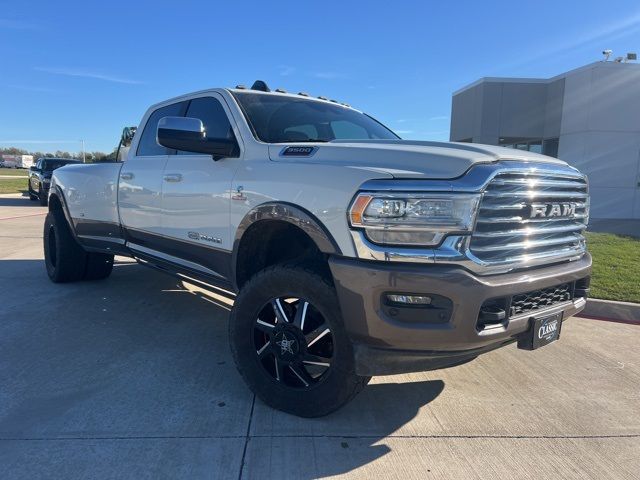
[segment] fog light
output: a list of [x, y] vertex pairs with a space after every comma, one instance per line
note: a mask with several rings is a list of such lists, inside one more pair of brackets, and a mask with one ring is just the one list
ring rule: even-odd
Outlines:
[[411, 295], [395, 294], [387, 294], [387, 300], [392, 303], [400, 304], [413, 305], [427, 305], [431, 304], [432, 299], [428, 296]]

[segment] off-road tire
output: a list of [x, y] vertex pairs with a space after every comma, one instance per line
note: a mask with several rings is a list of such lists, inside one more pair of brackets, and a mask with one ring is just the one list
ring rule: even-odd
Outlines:
[[98, 253], [90, 252], [92, 253], [87, 253], [86, 266], [84, 277], [85, 280], [98, 280], [107, 278], [111, 274], [113, 267], [114, 256], [109, 254]]
[[[328, 276], [320, 273], [323, 269], [301, 264], [282, 264], [267, 268], [253, 276], [241, 289], [236, 299], [230, 316], [229, 331], [231, 350], [239, 372], [252, 391], [266, 404], [276, 409], [302, 417], [320, 417], [337, 410], [355, 397], [366, 385], [371, 377], [356, 376], [352, 349], [343, 322], [335, 289]], [[321, 381], [304, 389], [290, 387], [268, 375], [259, 360], [254, 342], [254, 323], [263, 307], [273, 299], [288, 296], [305, 299], [322, 315], [331, 329], [333, 348], [331, 367]]]
[[61, 211], [54, 211], [48, 213], [45, 219], [44, 226], [44, 248], [45, 264], [48, 276], [54, 283], [60, 283], [78, 281], [83, 279], [85, 272], [87, 258], [87, 254], [73, 237], [67, 222]]

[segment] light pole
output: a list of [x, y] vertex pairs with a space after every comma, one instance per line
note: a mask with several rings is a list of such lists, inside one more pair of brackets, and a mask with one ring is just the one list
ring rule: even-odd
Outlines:
[[85, 162], [85, 144], [84, 139], [81, 139], [82, 149], [82, 160], [84, 164]]

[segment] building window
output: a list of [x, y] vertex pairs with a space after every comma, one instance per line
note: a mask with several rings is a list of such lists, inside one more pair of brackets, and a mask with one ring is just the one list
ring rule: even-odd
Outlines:
[[535, 141], [529, 143], [529, 151], [532, 152], [541, 154], [542, 152], [542, 141]]
[[557, 158], [558, 154], [559, 144], [559, 138], [552, 138], [544, 140], [543, 146], [543, 154], [546, 155]]
[[[503, 137], [499, 137], [499, 145], [506, 148], [510, 148], [537, 153], [543, 153], [544, 148], [543, 145], [546, 145], [547, 140], [543, 141], [542, 139], [532, 138], [525, 138]], [[551, 139], [556, 141], [556, 146], [557, 144], [557, 139]], [[557, 145], [555, 150], [557, 151]]]

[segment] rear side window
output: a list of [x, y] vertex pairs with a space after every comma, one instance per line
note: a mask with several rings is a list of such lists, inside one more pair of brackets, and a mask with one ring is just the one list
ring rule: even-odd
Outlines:
[[[233, 131], [225, 111], [221, 104], [217, 99], [210, 97], [202, 97], [191, 100], [187, 109], [185, 117], [196, 118], [201, 120], [205, 129], [207, 137], [213, 139], [234, 139]], [[180, 155], [192, 154], [192, 152], [178, 151]]]
[[146, 124], [141, 138], [138, 145], [137, 152], [137, 156], [158, 156], [175, 154], [175, 151], [166, 148], [158, 144], [156, 140], [158, 121], [162, 118], [168, 116], [183, 116], [187, 102], [181, 102], [162, 107], [154, 111], [150, 116]]

